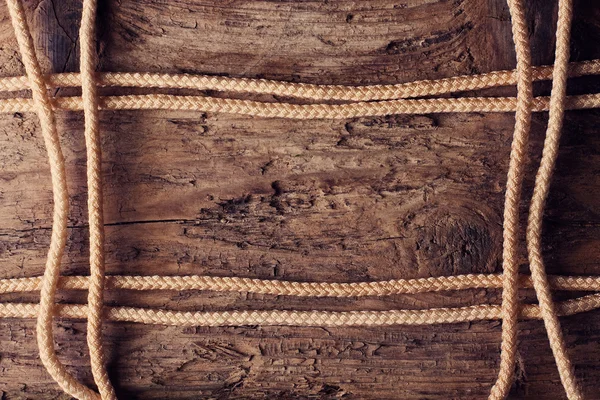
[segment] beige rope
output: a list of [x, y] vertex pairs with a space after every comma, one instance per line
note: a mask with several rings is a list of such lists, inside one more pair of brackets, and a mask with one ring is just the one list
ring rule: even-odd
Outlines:
[[519, 206], [524, 173], [524, 168], [533, 101], [530, 48], [527, 25], [522, 0], [508, 0], [511, 17], [513, 37], [517, 59], [517, 88], [518, 92], [514, 134], [511, 149], [505, 197], [503, 228], [503, 257], [502, 336], [500, 366], [497, 380], [491, 390], [489, 398], [495, 400], [505, 399], [512, 385], [516, 360], [517, 342], [517, 326], [519, 309], [518, 292], [518, 278]]
[[82, 97], [85, 125], [85, 137], [87, 157], [88, 212], [90, 239], [90, 273], [88, 295], [88, 309], [87, 340], [93, 377], [103, 400], [115, 400], [116, 396], [105, 367], [105, 360], [102, 339], [102, 314], [105, 273], [104, 250], [103, 195], [102, 186], [102, 156], [98, 117], [99, 107], [97, 89], [95, 81], [96, 52], [95, 45], [96, 0], [83, 0], [82, 17], [80, 31], [80, 60]]
[[[413, 294], [429, 292], [450, 291], [473, 289], [491, 289], [502, 288], [502, 274], [468, 274], [463, 275], [365, 282], [353, 282], [347, 283], [307, 282], [231, 277], [219, 277], [194, 275], [182, 276], [106, 276], [106, 289], [115, 290], [134, 290], [139, 291], [168, 290], [172, 291], [195, 290], [225, 292], [245, 292], [286, 296], [313, 297], [346, 297], [387, 296], [397, 294]], [[548, 276], [548, 281], [552, 289], [564, 291], [585, 291], [600, 292], [600, 277], [588, 276]], [[26, 278], [0, 279], [0, 294], [40, 291], [42, 283], [42, 277], [30, 277]], [[89, 286], [89, 276], [62, 276], [58, 283], [58, 288], [65, 290], [86, 290]], [[533, 284], [529, 276], [519, 276], [519, 287], [533, 288]]]
[[[315, 326], [368, 326], [445, 324], [485, 320], [495, 320], [504, 318], [501, 305], [476, 305], [472, 306], [451, 308], [434, 308], [421, 310], [357, 311], [345, 312], [278, 310], [223, 311], [215, 312], [186, 312], [166, 310], [125, 307], [105, 307], [105, 318], [112, 321], [178, 326], [231, 326], [264, 325]], [[559, 316], [567, 316], [600, 308], [600, 294], [594, 294], [556, 304]], [[0, 303], [0, 318], [35, 318], [39, 308], [37, 304], [17, 303]], [[61, 304], [56, 306], [57, 315], [64, 318], [85, 319], [88, 315], [88, 307], [84, 305]], [[521, 319], [542, 319], [538, 305], [523, 305], [518, 313]]]
[[35, 52], [32, 39], [21, 2], [17, 0], [7, 0], [7, 4], [24, 65], [32, 88], [33, 101], [40, 123], [43, 136], [49, 159], [53, 190], [54, 212], [52, 234], [41, 291], [39, 310], [37, 317], [37, 338], [40, 355], [42, 362], [52, 377], [66, 393], [81, 399], [96, 399], [96, 394], [76, 380], [59, 361], [54, 350], [52, 317], [54, 313], [54, 301], [59, 275], [60, 265], [66, 240], [66, 233], [68, 210], [68, 196], [64, 162], [57, 131], [52, 106]]
[[[205, 90], [274, 95], [315, 100], [363, 101], [386, 100], [429, 96], [477, 90], [494, 87], [516, 85], [518, 74], [514, 71], [495, 71], [485, 74], [454, 77], [436, 80], [426, 80], [390, 85], [347, 86], [343, 85], [320, 85], [300, 83], [293, 83], [261, 79], [235, 78], [202, 75], [180, 74], [134, 73], [110, 72], [100, 73], [97, 77], [99, 86], [112, 87], [164, 88]], [[570, 63], [569, 68], [569, 77], [575, 77], [600, 74], [600, 59], [587, 61]], [[77, 73], [60, 73], [45, 76], [47, 84], [52, 87], [76, 87], [81, 85], [81, 76]], [[0, 77], [0, 91], [15, 91], [29, 89], [28, 77]], [[536, 81], [548, 80], [552, 78], [553, 66], [533, 67], [532, 78]]]
[[561, 329], [544, 266], [541, 247], [542, 223], [545, 205], [558, 152], [559, 143], [565, 108], [567, 72], [569, 57], [570, 35], [572, 15], [572, 0], [559, 0], [558, 7], [558, 14], [556, 48], [548, 124], [541, 162], [537, 174], [530, 207], [527, 230], [527, 244], [532, 280], [539, 302], [541, 312], [562, 383], [568, 398], [572, 400], [579, 400], [583, 398], [575, 379], [573, 369], [567, 353]]
[[[110, 96], [100, 97], [100, 108], [106, 110], [188, 110], [208, 112], [236, 114], [270, 118], [311, 119], [344, 119], [368, 116], [379, 116], [395, 114], [456, 113], [476, 112], [514, 112], [517, 107], [517, 100], [512, 97], [487, 97], [408, 99], [373, 102], [341, 104], [337, 105], [319, 104], [302, 105], [285, 103], [274, 103], [200, 96], [183, 96], [156, 94], [144, 95]], [[571, 110], [600, 108], [600, 93], [567, 97], [566, 109]], [[34, 110], [34, 103], [29, 99], [0, 99], [0, 113], [30, 112]], [[54, 99], [54, 107], [61, 110], [79, 111], [83, 109], [83, 103], [81, 97], [59, 97]], [[549, 97], [535, 97], [532, 112], [548, 111], [549, 107]]]

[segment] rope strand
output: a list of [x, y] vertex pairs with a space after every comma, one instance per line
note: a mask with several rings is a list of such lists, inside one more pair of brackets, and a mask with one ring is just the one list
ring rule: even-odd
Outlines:
[[561, 381], [569, 400], [579, 400], [584, 399], [576, 382], [572, 366], [568, 356], [555, 305], [552, 299], [551, 291], [546, 274], [542, 256], [541, 245], [542, 225], [545, 203], [549, 192], [551, 180], [556, 162], [564, 116], [566, 93], [567, 70], [569, 59], [569, 51], [572, 14], [572, 0], [559, 0], [556, 41], [556, 51], [553, 75], [548, 124], [541, 162], [537, 174], [530, 206], [527, 230], [527, 246], [533, 284], [539, 303], [540, 309], [548, 335], [551, 347], [558, 369]]
[[[401, 114], [492, 112], [514, 112], [517, 107], [517, 100], [512, 97], [478, 97], [456, 98], [408, 99], [375, 102], [353, 103], [335, 105], [325, 104], [314, 104], [304, 105], [285, 103], [275, 103], [202, 96], [182, 96], [159, 94], [142, 95], [108, 96], [99, 98], [101, 110], [186, 110], [244, 115], [267, 118], [310, 119], [345, 119], [362, 117]], [[600, 93], [567, 97], [566, 109], [571, 110], [600, 108]], [[29, 99], [0, 99], [0, 113], [30, 112], [35, 110], [34, 103]], [[83, 100], [79, 97], [54, 97], [54, 107], [61, 110], [78, 111], [83, 110]], [[549, 110], [549, 97], [535, 97], [533, 103], [531, 112], [540, 112]]]
[[31, 35], [26, 19], [21, 0], [7, 0], [7, 4], [15, 34], [32, 91], [33, 101], [39, 120], [49, 160], [52, 183], [54, 204], [52, 234], [41, 290], [39, 309], [37, 316], [37, 338], [40, 356], [43, 364], [52, 377], [66, 393], [79, 399], [97, 399], [97, 394], [80, 383], [70, 374], [59, 360], [54, 350], [53, 329], [54, 300], [60, 271], [60, 267], [67, 236], [68, 198], [64, 159], [58, 135], [52, 106], [35, 52]]
[[[504, 318], [501, 305], [483, 305], [449, 308], [433, 308], [421, 310], [357, 311], [343, 312], [283, 310], [265, 310], [201, 312], [192, 312], [126, 307], [105, 307], [104, 318], [115, 321], [172, 326], [225, 326], [268, 325], [311, 326], [373, 326], [450, 324], [464, 322], [488, 320], [498, 320]], [[556, 303], [557, 311], [560, 316], [567, 316], [600, 308], [600, 293]], [[0, 318], [35, 318], [39, 308], [37, 304], [17, 303], [0, 303]], [[86, 319], [89, 313], [87, 305], [69, 304], [59, 304], [56, 310], [57, 316], [63, 318]], [[518, 316], [522, 319], [543, 319], [538, 305], [523, 305], [520, 309]]]
[[88, 213], [90, 242], [90, 273], [88, 293], [88, 309], [87, 338], [92, 372], [95, 382], [98, 387], [102, 400], [116, 400], [115, 391], [108, 377], [105, 365], [104, 351], [102, 341], [102, 315], [105, 274], [104, 247], [103, 199], [102, 180], [102, 157], [98, 115], [99, 106], [95, 75], [96, 54], [95, 45], [96, 0], [83, 0], [82, 17], [80, 31], [80, 61], [82, 98], [85, 126], [85, 138], [87, 157]]
[[[505, 86], [511, 86], [517, 84], [517, 71], [495, 71], [485, 74], [453, 77], [436, 80], [426, 80], [390, 85], [349, 86], [345, 85], [321, 85], [248, 78], [234, 78], [204, 75], [108, 72], [98, 74], [97, 86], [112, 87], [164, 88], [205, 90], [241, 93], [263, 94], [321, 101], [333, 100], [358, 102], [430, 96]], [[569, 68], [569, 78], [600, 74], [600, 59], [570, 63]], [[81, 73], [60, 73], [45, 76], [47, 84], [52, 87], [76, 87], [81, 85]], [[27, 77], [0, 77], [0, 90], [5, 92], [24, 90], [29, 88]], [[552, 80], [553, 66], [543, 66], [532, 68], [533, 81]]]
[[522, 0], [508, 0], [512, 24], [513, 39], [515, 46], [517, 61], [517, 103], [514, 132], [510, 155], [505, 197], [503, 228], [503, 254], [502, 335], [500, 365], [497, 380], [490, 392], [489, 400], [499, 400], [507, 397], [513, 382], [517, 348], [517, 328], [519, 308], [518, 293], [518, 254], [519, 232], [519, 208], [524, 172], [533, 101], [530, 48], [527, 25]]
[[[105, 287], [109, 290], [125, 290], [148, 291], [156, 290], [177, 291], [192, 290], [226, 292], [244, 292], [288, 296], [311, 297], [341, 297], [388, 296], [398, 294], [412, 294], [445, 291], [454, 291], [483, 288], [488, 289], [502, 288], [503, 282], [502, 274], [467, 274], [462, 275], [366, 282], [304, 282], [232, 277], [221, 277], [192, 275], [184, 276], [106, 276]], [[600, 277], [588, 276], [547, 276], [551, 289], [565, 291], [583, 291], [600, 292]], [[42, 284], [42, 277], [27, 277], [29, 278], [0, 279], [0, 294], [31, 292], [39, 291]], [[89, 276], [62, 276], [58, 283], [58, 289], [69, 290], [87, 290], [89, 286]], [[519, 288], [533, 288], [532, 279], [527, 276], [519, 276]]]

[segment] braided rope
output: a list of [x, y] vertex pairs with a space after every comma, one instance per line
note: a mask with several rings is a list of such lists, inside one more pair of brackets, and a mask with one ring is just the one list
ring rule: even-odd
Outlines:
[[[398, 294], [413, 294], [429, 292], [450, 291], [473, 289], [493, 289], [502, 288], [502, 274], [467, 274], [463, 275], [367, 282], [353, 282], [349, 283], [305, 282], [232, 277], [219, 277], [194, 275], [184, 276], [106, 276], [105, 288], [111, 290], [125, 290], [148, 291], [158, 290], [173, 291], [196, 290], [222, 292], [244, 292], [287, 296], [310, 297], [349, 297], [386, 296]], [[600, 292], [600, 277], [588, 276], [548, 276], [548, 281], [552, 290], [571, 291], [583, 291]], [[42, 277], [30, 277], [26, 278], [0, 279], [0, 294], [40, 291], [42, 284]], [[69, 276], [60, 278], [57, 288], [65, 290], [87, 290], [89, 286], [89, 276]], [[532, 279], [527, 276], [519, 276], [519, 287], [533, 288]]]
[[517, 348], [517, 326], [519, 309], [518, 288], [519, 207], [524, 174], [528, 139], [531, 120], [533, 97], [531, 67], [531, 58], [528, 31], [522, 0], [508, 0], [511, 17], [513, 38], [517, 59], [517, 102], [514, 133], [511, 149], [505, 196], [503, 227], [503, 278], [502, 311], [503, 315], [500, 365], [497, 380], [490, 392], [489, 400], [499, 400], [507, 397], [513, 382]]
[[568, 356], [555, 305], [552, 299], [551, 291], [546, 274], [541, 249], [542, 223], [545, 203], [548, 195], [552, 176], [558, 153], [559, 142], [563, 123], [566, 95], [567, 71], [570, 53], [569, 51], [572, 14], [572, 0], [559, 0], [556, 45], [556, 52], [553, 75], [548, 124], [541, 162], [537, 174], [530, 206], [527, 230], [527, 244], [532, 280], [539, 302], [540, 309], [548, 335], [549, 341], [558, 369], [560, 378], [568, 398], [572, 400], [581, 400], [583, 397], [575, 379], [573, 368]]
[[[477, 90], [495, 87], [516, 85], [517, 81], [517, 71], [495, 71], [484, 74], [454, 77], [435, 80], [426, 80], [390, 85], [349, 86], [343, 85], [321, 85], [246, 78], [234, 78], [204, 75], [108, 72], [97, 74], [97, 85], [107, 87], [171, 88], [176, 89], [189, 89], [219, 91], [238, 93], [264, 94], [322, 101], [332, 100], [357, 102], [421, 97]], [[600, 59], [570, 63], [569, 68], [569, 77], [577, 77], [600, 74]], [[47, 84], [52, 87], [76, 87], [81, 85], [81, 75], [77, 73], [60, 73], [45, 76]], [[29, 89], [29, 83], [26, 76], [0, 78], [0, 91], [16, 91]], [[553, 69], [552, 65], [532, 68], [532, 80], [537, 81], [552, 80]]]
[[[493, 112], [514, 112], [517, 107], [517, 100], [512, 97], [478, 97], [456, 98], [410, 99], [330, 105], [331, 104], [314, 104], [304, 105], [285, 103], [276, 103], [198, 96], [183, 96], [159, 94], [141, 95], [109, 96], [100, 97], [100, 109], [109, 110], [184, 110], [236, 114], [268, 118], [311, 119], [344, 119], [369, 116], [380, 116], [398, 114]], [[600, 108], [600, 94], [585, 94], [587, 95], [568, 96], [566, 102], [566, 110]], [[14, 99], [0, 99], [0, 113], [30, 112], [35, 110], [34, 104], [30, 99], [16, 98]], [[59, 97], [54, 99], [54, 107], [61, 110], [80, 111], [84, 108], [81, 97]], [[548, 111], [550, 97], [535, 97], [530, 111], [537, 112]]]
[[106, 372], [104, 352], [102, 341], [102, 315], [105, 272], [104, 247], [103, 196], [102, 183], [102, 155], [98, 116], [99, 108], [97, 88], [95, 81], [95, 69], [96, 59], [95, 40], [96, 0], [84, 0], [82, 7], [82, 17], [80, 31], [80, 60], [82, 95], [82, 101], [85, 125], [85, 138], [87, 158], [87, 172], [88, 214], [90, 238], [90, 273], [88, 293], [88, 307], [87, 340], [93, 377], [101, 396], [101, 400], [116, 400], [116, 394]]
[[60, 271], [60, 265], [66, 241], [67, 232], [68, 196], [65, 172], [65, 164], [56, 127], [53, 109], [35, 52], [32, 39], [26, 19], [22, 4], [19, 0], [7, 0], [7, 4], [24, 65], [32, 89], [33, 103], [39, 119], [44, 140], [48, 155], [52, 182], [54, 205], [52, 235], [41, 290], [39, 309], [37, 316], [37, 338], [40, 356], [43, 364], [53, 378], [65, 392], [80, 399], [97, 399], [96, 393], [83, 385], [72, 376], [58, 359], [54, 350], [53, 329], [54, 300]]
[[[176, 326], [241, 326], [264, 325], [313, 326], [369, 326], [446, 324], [475, 321], [504, 319], [502, 307], [495, 305], [477, 305], [472, 306], [449, 308], [433, 308], [422, 310], [354, 311], [346, 312], [279, 310], [222, 311], [216, 312], [187, 312], [167, 310], [126, 307], [104, 307], [104, 315], [106, 319], [113, 321]], [[561, 302], [556, 304], [558, 315], [567, 316], [600, 308], [600, 293]], [[36, 318], [40, 305], [24, 303], [0, 303], [0, 318]], [[86, 319], [89, 313], [87, 305], [61, 304], [56, 306], [56, 315], [61, 318]], [[538, 305], [522, 305], [518, 315], [522, 319], [543, 319]]]

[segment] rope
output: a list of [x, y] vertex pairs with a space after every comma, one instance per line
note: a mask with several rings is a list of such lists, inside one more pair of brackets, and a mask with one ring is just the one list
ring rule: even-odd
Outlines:
[[[527, 25], [522, 0], [508, 0], [517, 60], [517, 70], [390, 85], [351, 86], [292, 83], [259, 79], [235, 78], [182, 74], [125, 73], [95, 73], [95, 34], [96, 0], [84, 0], [80, 31], [81, 45], [80, 73], [43, 75], [36, 57], [30, 32], [20, 0], [6, 0], [27, 76], [0, 78], [0, 91], [10, 92], [31, 90], [32, 99], [18, 97], [0, 100], [0, 112], [37, 112], [50, 164], [54, 204], [52, 235], [44, 276], [18, 279], [0, 279], [0, 293], [40, 291], [40, 304], [0, 303], [0, 318], [37, 318], [37, 340], [42, 362], [52, 377], [66, 393], [79, 399], [117, 399], [105, 366], [102, 338], [103, 320], [182, 326], [278, 325], [313, 326], [380, 326], [401, 324], [416, 325], [499, 319], [503, 321], [500, 367], [497, 380], [490, 393], [490, 399], [504, 399], [508, 394], [513, 381], [517, 346], [517, 324], [519, 319], [543, 319], [562, 382], [569, 399], [582, 399], [565, 346], [558, 317], [600, 308], [600, 293], [556, 303], [552, 302], [551, 290], [600, 291], [600, 277], [580, 276], [546, 276], [541, 251], [541, 234], [544, 209], [556, 160], [565, 109], [600, 108], [600, 93], [566, 97], [566, 78], [600, 73], [600, 59], [569, 64], [569, 42], [573, 0], [559, 0], [555, 66], [532, 67]], [[507, 176], [503, 231], [503, 275], [487, 274], [350, 283], [299, 282], [230, 277], [189, 276], [105, 276], [103, 205], [101, 165], [102, 160], [98, 113], [102, 110], [187, 110], [227, 113], [270, 118], [311, 119], [339, 119], [396, 114], [471, 112], [515, 112], [515, 127]], [[103, 307], [104, 289], [137, 290], [209, 290], [312, 297], [353, 297], [462, 290], [473, 288], [503, 288], [502, 305], [474, 305], [465, 307], [407, 310], [334, 312], [282, 310], [260, 311], [186, 312], [125, 307]], [[65, 168], [54, 117], [55, 110], [83, 110], [85, 119], [90, 243], [90, 276], [59, 277], [59, 270], [65, 244], [68, 209]], [[542, 158], [536, 178], [527, 225], [527, 247], [531, 271], [530, 277], [518, 274], [519, 208], [531, 118], [531, 113], [549, 110], [549, 120]], [[58, 360], [54, 351], [52, 319], [54, 315], [65, 318], [87, 319], [87, 338], [93, 376], [100, 395], [78, 382]], [[314, 105], [196, 96], [151, 94], [99, 97], [98, 86], [211, 90], [238, 93], [265, 94], [317, 101]], [[421, 98], [517, 84], [517, 97]], [[54, 304], [58, 288], [68, 290], [88, 290], [88, 305]], [[82, 97], [49, 98], [47, 87], [80, 86]], [[551, 96], [533, 98], [531, 82], [550, 79], [553, 83]], [[518, 304], [518, 287], [535, 289], [540, 305]], [[348, 102], [341, 104], [325, 104], [318, 101]]]
[[88, 213], [90, 240], [90, 273], [88, 293], [88, 307], [87, 340], [93, 377], [103, 400], [116, 400], [116, 396], [106, 370], [102, 340], [102, 313], [105, 275], [104, 244], [103, 202], [102, 179], [102, 158], [98, 116], [99, 109], [97, 89], [95, 79], [96, 52], [95, 47], [96, 0], [83, 0], [82, 17], [80, 31], [80, 60], [82, 95], [82, 101], [85, 125], [85, 138], [87, 157]]
[[[104, 317], [110, 321], [175, 326], [242, 326], [265, 325], [314, 326], [369, 326], [446, 324], [487, 320], [498, 320], [504, 318], [501, 305], [476, 305], [472, 306], [449, 308], [433, 308], [422, 310], [356, 311], [346, 312], [279, 310], [222, 311], [216, 312], [187, 312], [167, 310], [126, 307], [104, 307]], [[595, 294], [558, 303], [556, 307], [559, 316], [568, 316], [600, 308], [600, 294]], [[35, 318], [39, 309], [38, 304], [20, 303], [0, 303], [0, 318]], [[56, 306], [56, 315], [62, 318], [86, 319], [89, 313], [87, 305], [61, 304]], [[522, 319], [543, 319], [538, 305], [522, 305], [518, 315]]]
[[[454, 98], [409, 99], [341, 104], [306, 104], [275, 103], [203, 96], [184, 96], [160, 94], [150, 94], [148, 95], [133, 95], [100, 97], [99, 102], [100, 109], [107, 110], [183, 110], [235, 114], [267, 118], [312, 119], [344, 119], [371, 116], [380, 116], [396, 114], [458, 113], [481, 112], [514, 112], [517, 108], [517, 100], [512, 97], [476, 97]], [[600, 94], [588, 94], [567, 97], [566, 110], [592, 109], [600, 107]], [[35, 110], [34, 103], [29, 99], [14, 98], [16, 99], [0, 99], [0, 113], [30, 112]], [[59, 110], [80, 111], [84, 108], [81, 97], [59, 97], [54, 99], [54, 107]], [[549, 97], [535, 97], [531, 111], [540, 112], [549, 110]]]
[[26, 19], [22, 4], [19, 0], [7, 0], [7, 4], [22, 58], [32, 91], [34, 108], [38, 116], [49, 160], [53, 191], [53, 197], [54, 205], [52, 235], [41, 290], [39, 309], [37, 316], [37, 338], [40, 355], [43, 364], [52, 377], [67, 394], [82, 399], [93, 399], [97, 397], [95, 393], [77, 381], [66, 369], [58, 359], [54, 350], [52, 317], [55, 312], [54, 300], [59, 276], [60, 265], [66, 241], [67, 232], [68, 198], [64, 158], [62, 152], [56, 127], [53, 109], [35, 52], [32, 39]]
[[522, 0], [508, 0], [511, 15], [513, 39], [515, 46], [517, 61], [517, 102], [514, 133], [511, 149], [505, 196], [503, 228], [503, 254], [502, 335], [500, 365], [497, 380], [490, 392], [489, 400], [498, 400], [506, 398], [512, 385], [516, 360], [517, 344], [517, 326], [519, 309], [518, 290], [518, 278], [519, 208], [524, 172], [533, 101], [530, 48], [527, 25]]
[[[235, 78], [202, 75], [182, 74], [136, 73], [108, 72], [97, 74], [97, 86], [110, 87], [163, 88], [220, 91], [239, 93], [266, 94], [319, 101], [335, 100], [342, 101], [368, 101], [412, 98], [470, 91], [503, 86], [511, 86], [517, 84], [517, 72], [513, 71], [496, 71], [485, 74], [453, 77], [436, 80], [426, 80], [390, 85], [347, 86], [343, 85], [320, 85], [300, 83], [293, 83], [261, 79]], [[569, 77], [577, 77], [600, 74], [600, 59], [570, 63], [569, 68]], [[77, 73], [60, 73], [45, 76], [47, 84], [52, 87], [76, 87], [81, 85], [81, 75]], [[16, 91], [29, 89], [29, 83], [26, 77], [0, 77], [0, 91]], [[536, 81], [551, 80], [553, 71], [552, 65], [532, 68], [532, 79]]]
[[541, 242], [543, 213], [557, 156], [565, 108], [567, 71], [570, 54], [569, 50], [572, 15], [572, 0], [559, 0], [558, 9], [556, 48], [548, 124], [541, 162], [536, 177], [530, 208], [527, 229], [527, 246], [533, 284], [539, 301], [540, 309], [548, 335], [551, 347], [558, 369], [561, 381], [569, 400], [579, 400], [583, 398], [581, 391], [576, 383], [572, 366], [567, 353], [555, 305], [554, 305], [542, 257]]
[[[472, 289], [493, 289], [502, 288], [503, 279], [501, 274], [468, 274], [463, 275], [367, 282], [354, 282], [348, 283], [304, 282], [231, 277], [219, 277], [194, 275], [182, 276], [106, 276], [105, 288], [109, 290], [121, 290], [152, 291], [156, 290], [175, 291], [191, 290], [225, 292], [243, 292], [287, 296], [310, 297], [351, 297], [384, 296], [400, 294], [414, 294], [430, 292], [453, 291]], [[569, 291], [583, 291], [600, 292], [600, 277], [586, 276], [548, 276], [548, 281], [552, 290]], [[27, 277], [29, 278], [0, 279], [0, 294], [31, 292], [39, 291], [42, 285], [42, 277]], [[57, 289], [70, 290], [87, 290], [89, 286], [89, 276], [69, 276], [60, 278]], [[533, 288], [532, 279], [527, 276], [519, 276], [519, 288]]]

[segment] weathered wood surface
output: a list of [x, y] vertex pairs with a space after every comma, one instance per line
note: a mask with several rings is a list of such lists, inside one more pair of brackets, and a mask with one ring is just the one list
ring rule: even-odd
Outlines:
[[[109, 274], [202, 274], [319, 281], [358, 281], [500, 271], [503, 190], [514, 118], [508, 114], [472, 114], [395, 116], [338, 121], [294, 121], [191, 112], [102, 112], [108, 267]], [[112, 0], [101, 2], [100, 69], [110, 71], [192, 72], [322, 83], [391, 83], [513, 68], [515, 61], [505, 0], [301, 1]], [[108, 323], [105, 331], [111, 375], [122, 398], [210, 398], [485, 399], [498, 369], [501, 325], [498, 321], [438, 326], [331, 329], [296, 327], [184, 328]], [[545, 222], [545, 254], [550, 272], [565, 274], [599, 274], [600, 251], [600, 162], [599, 111], [567, 112], [564, 137]], [[0, 115], [0, 274], [1, 278], [41, 275], [51, 227], [51, 189], [45, 152], [35, 114]], [[497, 289], [360, 299], [306, 299], [246, 294], [183, 292], [108, 292], [108, 304], [151, 306], [182, 310], [275, 309], [375, 310], [460, 305], [501, 300]], [[65, 398], [42, 367], [36, 352], [34, 321], [2, 320], [0, 324], [0, 391], [2, 399]], [[54, 71], [78, 70], [77, 30], [81, 6], [78, 1], [27, 0], [26, 4], [44, 68]], [[82, 114], [59, 113], [58, 120], [68, 166], [71, 199], [70, 236], [63, 269], [65, 274], [87, 274], [85, 163]], [[512, 397], [560, 399], [564, 396], [541, 322], [520, 323], [519, 370]], [[600, 397], [596, 383], [600, 377], [600, 313], [592, 312], [562, 320], [577, 373], [591, 399]], [[573, 59], [600, 58], [600, 2], [578, 0], [573, 35]], [[59, 356], [85, 383], [91, 383], [83, 322], [58, 321], [56, 339]], [[555, 1], [528, 0], [535, 63], [552, 63]], [[23, 73], [5, 4], [0, 3], [0, 75], [5, 76]], [[546, 115], [534, 116], [527, 191], [529, 195], [543, 137]], [[575, 91], [599, 91], [598, 79], [583, 79], [570, 86]], [[36, 301], [35, 294], [1, 296], [4, 301]], [[85, 293], [61, 293], [60, 300], [84, 301]]]

